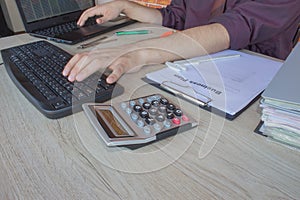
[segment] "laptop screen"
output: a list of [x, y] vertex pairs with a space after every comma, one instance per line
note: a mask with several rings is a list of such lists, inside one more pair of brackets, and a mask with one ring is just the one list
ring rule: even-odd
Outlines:
[[93, 6], [94, 4], [94, 0], [22, 0], [20, 1], [27, 23], [29, 23], [37, 21], [48, 18], [51, 18], [56, 16], [60, 16], [64, 14], [84, 10]]

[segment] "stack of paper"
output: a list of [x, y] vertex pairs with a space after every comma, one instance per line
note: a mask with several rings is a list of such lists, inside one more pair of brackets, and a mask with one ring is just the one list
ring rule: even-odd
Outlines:
[[263, 121], [263, 125], [260, 131], [265, 135], [277, 141], [296, 147], [300, 148], [300, 94], [299, 90], [300, 82], [300, 44], [298, 44], [293, 50], [281, 68], [275, 76], [262, 95], [261, 108], [262, 106], [262, 113], [261, 120]]

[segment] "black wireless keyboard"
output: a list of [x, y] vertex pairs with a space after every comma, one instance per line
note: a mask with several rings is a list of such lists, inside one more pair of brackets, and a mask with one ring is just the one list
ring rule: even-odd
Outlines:
[[9, 48], [10, 49], [1, 50], [1, 53], [5, 67], [11, 79], [19, 89], [34, 106], [48, 118], [55, 119], [63, 117], [82, 110], [82, 104], [89, 102], [103, 102], [121, 94], [124, 92], [124, 88], [118, 84], [107, 84], [105, 80], [107, 74], [96, 73], [81, 82], [70, 82], [62, 74], [63, 68], [72, 56], [68, 53], [60, 48], [46, 41], [40, 41]]

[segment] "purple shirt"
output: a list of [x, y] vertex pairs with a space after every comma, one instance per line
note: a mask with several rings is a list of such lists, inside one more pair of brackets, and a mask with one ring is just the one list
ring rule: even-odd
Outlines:
[[171, 4], [165, 8], [160, 9], [163, 19], [162, 25], [168, 27], [181, 30], [212, 23], [221, 23], [227, 30], [230, 37], [230, 49], [246, 49], [282, 59], [286, 58], [290, 52], [293, 46], [293, 40], [300, 22], [300, 0], [228, 0], [226, 1], [223, 13], [216, 15], [212, 14], [212, 10], [216, 1], [212, 0], [172, 0]]

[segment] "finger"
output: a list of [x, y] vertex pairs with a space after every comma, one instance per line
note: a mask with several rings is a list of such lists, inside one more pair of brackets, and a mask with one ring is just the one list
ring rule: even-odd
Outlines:
[[112, 84], [116, 82], [120, 77], [119, 77], [114, 74], [110, 74], [107, 78], [106, 81], [108, 84]]
[[89, 9], [82, 13], [82, 14], [78, 20], [77, 23], [77, 25], [82, 26], [84, 25], [87, 19], [96, 15], [101, 15], [101, 12], [99, 6], [94, 6], [96, 7], [93, 7]]
[[74, 66], [70, 72], [68, 78], [68, 80], [73, 82], [73, 81], [77, 80], [78, 73], [79, 75], [83, 69], [88, 68], [90, 63], [91, 63], [93, 59], [86, 54], [86, 55], [81, 56], [80, 60], [78, 60], [78, 61]]
[[124, 68], [123, 64], [122, 64], [118, 62], [114, 63], [108, 68], [113, 71], [111, 73], [107, 78], [106, 81], [108, 84], [111, 84], [115, 82], [123, 75], [125, 71], [124, 72]]
[[96, 22], [99, 24], [105, 23], [106, 22], [112, 19], [111, 18], [111, 17], [107, 15], [104, 15], [96, 19]]
[[97, 17], [96, 22], [97, 24], [101, 24], [105, 22], [105, 19], [102, 17], [98, 18]]
[[92, 60], [91, 62], [87, 63], [85, 67], [81, 69], [81, 70], [77, 75], [75, 78], [77, 81], [82, 81], [86, 78], [90, 76], [90, 75], [94, 73], [102, 67], [100, 63], [99, 64], [98, 60]]
[[62, 72], [62, 73], [64, 76], [68, 76], [70, 72], [77, 62], [80, 60], [81, 56], [80, 54], [77, 54], [73, 56], [65, 66]]

